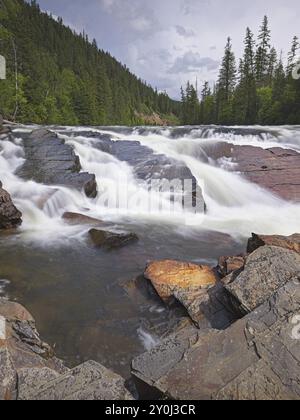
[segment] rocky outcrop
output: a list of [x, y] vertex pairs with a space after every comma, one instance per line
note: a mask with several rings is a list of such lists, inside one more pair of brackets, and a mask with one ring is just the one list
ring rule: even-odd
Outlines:
[[61, 185], [76, 189], [80, 191], [84, 191], [87, 196], [94, 198], [97, 194], [97, 187], [95, 175], [87, 173], [80, 172], [81, 168], [80, 162], [71, 146], [68, 145], [54, 133], [45, 129], [34, 130], [30, 135], [24, 137], [24, 147], [26, 160], [23, 166], [19, 169], [17, 173], [20, 177], [48, 185]]
[[241, 146], [229, 144], [224, 144], [221, 149], [224, 156], [231, 158], [237, 164], [234, 169], [244, 174], [246, 178], [252, 182], [257, 184], [266, 189], [287, 200], [300, 202], [300, 154], [295, 151], [280, 148], [264, 149], [258, 147], [248, 146]]
[[299, 340], [292, 333], [294, 328], [293, 317], [299, 311], [300, 303], [300, 290], [299, 283], [291, 281], [277, 291], [274, 295], [256, 310], [234, 324], [224, 331], [209, 330], [203, 331], [197, 339], [190, 340], [178, 338], [180, 344], [175, 345], [178, 352], [173, 363], [172, 339], [167, 340], [158, 347], [134, 360], [132, 366], [132, 372], [141, 395], [148, 394], [163, 398], [186, 400], [229, 399], [235, 400], [300, 399], [300, 386], [299, 382], [300, 368]]
[[253, 233], [251, 238], [249, 240], [247, 250], [249, 254], [253, 252], [260, 247], [265, 246], [275, 246], [283, 248], [294, 251], [300, 254], [300, 234], [295, 234], [287, 237], [278, 235], [258, 235]]
[[258, 249], [247, 258], [244, 270], [236, 277], [232, 283], [226, 285], [226, 288], [236, 301], [241, 311], [247, 313], [253, 311], [281, 287], [290, 281], [300, 281], [300, 255], [294, 252], [276, 247], [269, 247], [265, 246]]
[[15, 228], [21, 225], [22, 221], [22, 213], [17, 209], [13, 203], [11, 198], [8, 192], [3, 189], [1, 181], [0, 182], [0, 229], [10, 229]]
[[91, 229], [89, 232], [90, 237], [94, 245], [98, 247], [109, 251], [110, 250], [117, 249], [128, 245], [137, 242], [139, 239], [137, 235], [133, 233], [116, 233], [103, 230], [95, 229]]
[[35, 326], [34, 320], [30, 313], [19, 304], [0, 299], [0, 400], [132, 400], [133, 398], [126, 388], [124, 379], [98, 363], [90, 361], [71, 370], [65, 367], [63, 363], [55, 357], [52, 348], [41, 340]]
[[262, 246], [248, 256], [238, 257], [236, 261], [223, 257], [222, 261], [223, 275], [228, 275], [207, 291], [206, 312], [202, 310], [202, 315], [207, 319], [211, 318], [215, 302], [236, 314], [229, 325], [220, 331], [217, 326], [210, 327], [201, 321], [197, 325], [200, 329], [189, 327], [168, 338], [152, 350], [134, 359], [132, 365], [132, 373], [141, 397], [148, 395], [154, 398], [190, 400], [216, 399], [237, 400], [271, 400], [300, 399], [299, 311], [300, 307], [300, 264], [299, 253], [278, 247]]

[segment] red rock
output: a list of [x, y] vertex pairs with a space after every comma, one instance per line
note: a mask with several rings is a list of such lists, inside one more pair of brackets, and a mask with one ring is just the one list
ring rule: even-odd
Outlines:
[[253, 233], [251, 238], [249, 239], [248, 244], [248, 252], [251, 253], [258, 249], [259, 247], [264, 246], [275, 246], [283, 248], [294, 251], [300, 254], [300, 234], [295, 234], [287, 237], [278, 235], [258, 235]]

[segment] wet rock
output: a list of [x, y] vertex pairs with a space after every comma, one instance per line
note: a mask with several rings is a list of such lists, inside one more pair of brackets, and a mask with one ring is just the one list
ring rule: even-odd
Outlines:
[[248, 244], [248, 254], [253, 252], [260, 247], [265, 246], [275, 246], [295, 251], [295, 252], [300, 253], [300, 234], [295, 234], [287, 237], [283, 236], [275, 235], [258, 235], [253, 233], [251, 238], [249, 239]]
[[292, 251], [276, 247], [263, 246], [259, 248], [247, 258], [244, 270], [235, 278], [231, 284], [226, 285], [226, 289], [233, 297], [233, 301], [243, 313], [251, 312], [267, 300], [281, 287], [292, 280], [296, 281], [300, 279], [300, 255]]
[[227, 144], [223, 149], [227, 149], [225, 156], [232, 158], [237, 164], [235, 170], [243, 173], [251, 182], [255, 183], [277, 195], [287, 200], [300, 202], [300, 154], [295, 151], [280, 148], [264, 149], [258, 147], [248, 146], [240, 146]]
[[174, 297], [175, 293], [184, 291], [187, 293], [192, 294], [197, 292], [201, 289], [206, 289], [216, 284], [216, 275], [210, 267], [197, 265], [183, 262], [168, 260], [163, 261], [155, 261], [148, 264], [144, 274], [146, 279], [150, 280], [159, 295], [164, 301], [168, 301], [170, 298]]
[[204, 331], [197, 337], [190, 341], [180, 336], [175, 344], [175, 352], [178, 348], [178, 355], [174, 358], [174, 338], [167, 340], [149, 352], [134, 359], [132, 365], [132, 373], [134, 377], [142, 398], [148, 393], [157, 397], [177, 400], [238, 399], [300, 399], [300, 363], [299, 342], [292, 332], [294, 327], [293, 318], [299, 312], [300, 302], [300, 282], [291, 281], [276, 292], [271, 298], [254, 311], [225, 330], [220, 332], [212, 329]]
[[80, 191], [84, 191], [87, 196], [94, 198], [97, 194], [97, 187], [95, 175], [87, 173], [80, 172], [81, 168], [79, 157], [75, 153], [72, 147], [68, 145], [54, 133], [45, 129], [34, 130], [30, 135], [23, 135], [24, 141], [24, 147], [26, 160], [23, 166], [19, 169], [17, 173], [20, 177], [48, 185], [61, 185], [76, 189]]
[[91, 229], [89, 232], [90, 238], [91, 236], [92, 241], [97, 247], [102, 248], [106, 250], [110, 250], [120, 248], [136, 242], [139, 240], [137, 235], [133, 233], [117, 233], [96, 229]]
[[17, 209], [13, 203], [11, 198], [8, 192], [3, 189], [1, 181], [0, 182], [0, 229], [10, 229], [15, 228], [21, 225], [22, 221], [22, 213]]
[[70, 212], [67, 212], [63, 214], [62, 218], [67, 222], [70, 224], [75, 224], [75, 225], [79, 224], [94, 225], [101, 225], [104, 223], [100, 220], [92, 217], [90, 217], [82, 214]]
[[[156, 154], [149, 148], [140, 144], [140, 142], [128, 141], [112, 141], [108, 139], [103, 140], [98, 144], [98, 148], [117, 157], [121, 161], [126, 162], [132, 166], [136, 177], [143, 183], [153, 181], [152, 188], [159, 190], [159, 185], [171, 192], [170, 183], [171, 181], [176, 190], [182, 195], [183, 188], [184, 186], [184, 195], [186, 207], [191, 206], [197, 206], [197, 211], [201, 213], [205, 212], [206, 208], [202, 191], [190, 169], [181, 162], [167, 157], [163, 155]], [[155, 181], [159, 181], [159, 184], [155, 183]]]

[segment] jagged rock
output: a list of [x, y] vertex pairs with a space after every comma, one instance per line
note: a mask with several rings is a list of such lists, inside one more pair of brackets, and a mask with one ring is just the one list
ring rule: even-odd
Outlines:
[[292, 251], [276, 247], [271, 247], [265, 246], [258, 249], [247, 258], [244, 270], [237, 276], [231, 284], [226, 285], [226, 288], [233, 297], [235, 304], [245, 313], [252, 311], [271, 297], [274, 292], [287, 283], [292, 280], [298, 280], [300, 277], [300, 255]]
[[161, 298], [166, 301], [173, 297], [175, 293], [184, 291], [191, 294], [199, 291], [199, 289], [206, 289], [216, 284], [216, 275], [210, 267], [197, 265], [183, 262], [168, 260], [164, 260], [162, 261], [155, 261], [148, 264], [145, 271], [144, 275], [146, 279], [150, 280], [152, 284]]
[[76, 224], [97, 225], [101, 225], [104, 223], [100, 220], [92, 217], [90, 217], [82, 214], [70, 212], [67, 212], [63, 214], [62, 218], [67, 222], [70, 224]]
[[125, 382], [123, 378], [95, 362], [90, 361], [83, 364], [58, 377], [40, 384], [39, 389], [27, 389], [26, 393], [23, 392], [22, 399], [29, 400], [91, 400], [134, 400], [125, 387]]
[[248, 254], [253, 252], [260, 247], [265, 246], [275, 246], [287, 249], [292, 250], [300, 254], [300, 234], [294, 234], [288, 237], [277, 235], [258, 235], [253, 233], [251, 238], [249, 239], [248, 244]]
[[109, 250], [120, 248], [128, 245], [137, 241], [138, 241], [138, 236], [133, 233], [120, 233], [122, 234], [102, 230], [96, 229], [91, 229], [89, 232], [90, 238], [91, 236], [92, 241], [97, 247], [102, 248]]
[[22, 213], [17, 209], [13, 203], [9, 193], [2, 188], [2, 183], [0, 180], [0, 229], [8, 229], [15, 228], [21, 225], [22, 221]]
[[88, 197], [96, 198], [97, 192], [97, 187], [95, 175], [87, 173], [80, 172], [81, 168], [79, 157], [75, 153], [72, 147], [68, 145], [54, 133], [45, 129], [34, 130], [30, 135], [24, 137], [24, 147], [26, 160], [23, 166], [16, 172], [20, 177], [48, 185], [61, 185], [79, 190], [83, 190]]
[[149, 352], [134, 359], [132, 366], [132, 372], [142, 398], [149, 394], [157, 397], [177, 400], [240, 399], [300, 399], [300, 368], [299, 337], [292, 334], [296, 324], [293, 321], [295, 315], [299, 313], [300, 301], [300, 283], [295, 281], [291, 281], [276, 292], [272, 297], [257, 309], [224, 331], [207, 330], [202, 332], [196, 340], [189, 342], [179, 337], [176, 347], [179, 351], [179, 355], [173, 360], [172, 340], [167, 340], [162, 344]]
[[94, 362], [88, 362], [72, 370], [67, 369], [62, 362], [54, 356], [52, 349], [40, 339], [33, 319], [29, 312], [19, 304], [0, 299], [0, 400], [90, 400], [113, 400], [132, 400], [133, 398], [126, 388], [124, 379], [101, 365]]

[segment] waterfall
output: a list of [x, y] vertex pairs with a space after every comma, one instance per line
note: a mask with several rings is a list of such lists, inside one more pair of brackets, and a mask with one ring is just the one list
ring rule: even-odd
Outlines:
[[[169, 224], [193, 226], [193, 229], [218, 231], [238, 236], [247, 236], [254, 231], [266, 234], [291, 234], [300, 230], [300, 205], [284, 201], [250, 182], [237, 173], [228, 170], [234, 163], [227, 159], [210, 159], [206, 153], [207, 149], [221, 143], [258, 146], [263, 148], [278, 147], [300, 151], [300, 127], [275, 127], [233, 128], [229, 133], [227, 129], [223, 134], [218, 128], [179, 128], [147, 129], [111, 128], [51, 127], [73, 147], [81, 162], [82, 170], [96, 175], [99, 193], [96, 199], [89, 199], [83, 193], [59, 186], [48, 186], [20, 179], [14, 174], [24, 161], [24, 154], [21, 139], [16, 138], [14, 142], [1, 140], [0, 151], [0, 179], [5, 187], [11, 194], [16, 205], [23, 213], [23, 225], [20, 232], [24, 235], [46, 240], [80, 236], [83, 228], [66, 225], [62, 219], [63, 213], [69, 211], [76, 212], [116, 223], [127, 218], [143, 223]], [[156, 154], [165, 156], [183, 164], [189, 169], [202, 189], [208, 211], [205, 215], [188, 212], [175, 202], [170, 213], [170, 197], [151, 191], [137, 179], [132, 166], [98, 147], [102, 134], [109, 134], [113, 141], [135, 141], [150, 149]], [[122, 192], [126, 191], [129, 197], [129, 205], [122, 207], [118, 201], [114, 205], [106, 206], [106, 201], [113, 203], [116, 188]], [[15, 136], [21, 135], [26, 129], [15, 130]], [[94, 132], [93, 137], [89, 137], [85, 132]], [[155, 204], [155, 210], [149, 207], [150, 202]]]

